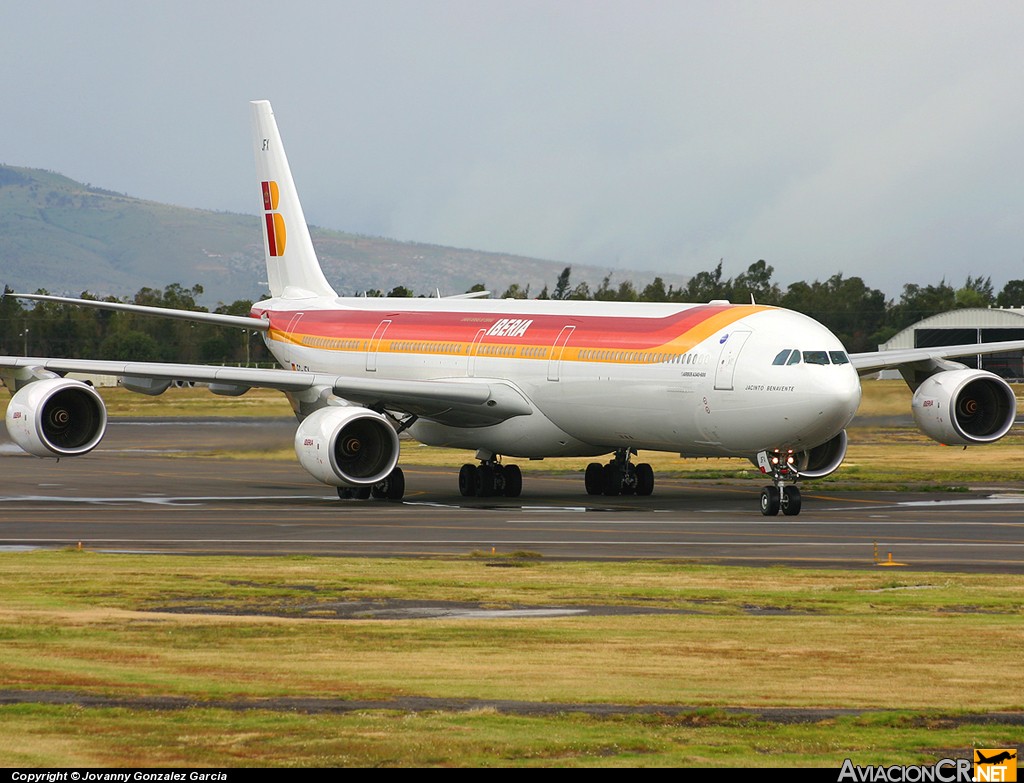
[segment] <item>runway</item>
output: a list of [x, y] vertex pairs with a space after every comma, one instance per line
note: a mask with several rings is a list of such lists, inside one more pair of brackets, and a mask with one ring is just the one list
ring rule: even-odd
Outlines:
[[429, 556], [529, 552], [547, 558], [590, 559], [660, 558], [685, 562], [875, 568], [892, 554], [893, 570], [931, 570], [1024, 573], [1024, 490], [992, 488], [963, 493], [818, 493], [810, 481], [804, 487], [804, 510], [799, 517], [762, 518], [757, 507], [758, 482], [725, 485], [659, 477], [655, 494], [647, 498], [586, 496], [581, 476], [526, 472], [522, 498], [463, 499], [457, 492], [457, 465], [445, 469], [406, 467], [407, 494], [404, 502], [339, 501], [332, 488], [320, 485], [291, 460], [193, 458], [188, 451], [254, 443], [269, 448], [289, 447], [294, 425], [286, 420], [231, 420], [192, 422], [113, 422], [102, 446], [86, 457], [55, 462], [22, 455], [9, 443], [0, 443], [4, 479], [0, 491], [0, 549], [77, 546], [107, 552], [359, 555], [363, 556]]

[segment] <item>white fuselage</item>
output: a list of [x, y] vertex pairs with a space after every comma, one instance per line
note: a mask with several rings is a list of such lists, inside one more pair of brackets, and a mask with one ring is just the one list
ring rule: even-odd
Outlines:
[[836, 336], [811, 318], [783, 309], [721, 303], [690, 305], [520, 300], [342, 299], [273, 300], [257, 303], [252, 314], [271, 319], [266, 344], [283, 366], [298, 370], [381, 379], [420, 380], [499, 381], [511, 385], [528, 400], [534, 412], [485, 427], [420, 419], [409, 432], [422, 443], [488, 450], [509, 456], [532, 457], [602, 454], [623, 447], [677, 452], [689, 456], [751, 456], [764, 449], [814, 447], [831, 439], [849, 423], [860, 401], [860, 383]]

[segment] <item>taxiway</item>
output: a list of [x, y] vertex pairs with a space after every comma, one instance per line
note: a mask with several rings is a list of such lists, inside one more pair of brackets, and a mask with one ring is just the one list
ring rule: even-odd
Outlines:
[[289, 448], [294, 425], [288, 420], [234, 420], [195, 422], [166, 420], [159, 422], [113, 422], [103, 445], [87, 457], [55, 463], [20, 454], [12, 444], [0, 444], [4, 479], [0, 491], [0, 548], [81, 546], [103, 551], [384, 556], [424, 556], [530, 552], [548, 558], [601, 559], [661, 558], [684, 561], [758, 565], [778, 564], [874, 568], [892, 558], [894, 568], [1024, 573], [1024, 491], [996, 487], [964, 493], [820, 493], [808, 482], [801, 516], [764, 518], [757, 509], [758, 483], [724, 484], [661, 477], [652, 497], [588, 497], [583, 491], [581, 476], [526, 473], [522, 498], [464, 499], [457, 494], [457, 465], [444, 469], [406, 467], [407, 493], [404, 502], [342, 501], [289, 460], [191, 458], [188, 452], [212, 445], [230, 449], [233, 443], [265, 442], [267, 448]]

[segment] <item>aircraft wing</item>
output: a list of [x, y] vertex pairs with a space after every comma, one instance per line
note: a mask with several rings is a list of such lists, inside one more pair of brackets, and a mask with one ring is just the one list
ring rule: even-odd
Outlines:
[[278, 369], [262, 369], [183, 364], [24, 357], [0, 357], [0, 373], [5, 377], [31, 376], [34, 371], [49, 371], [62, 376], [69, 372], [114, 375], [140, 386], [139, 381], [185, 381], [208, 384], [213, 392], [230, 396], [242, 394], [250, 388], [269, 388], [287, 392], [300, 392], [316, 388], [329, 389], [344, 399], [367, 406], [414, 414], [445, 423], [457, 420], [464, 425], [498, 423], [514, 416], [529, 415], [534, 408], [512, 384], [498, 380], [460, 378], [448, 380], [401, 380], [353, 377]]
[[895, 368], [916, 363], [941, 360], [959, 357], [982, 355], [1024, 350], [1024, 340], [996, 342], [895, 350], [850, 354], [851, 363], [859, 374], [863, 375], [889, 368]]
[[96, 309], [127, 312], [144, 315], [220, 325], [257, 331], [266, 331], [270, 328], [268, 321], [251, 317], [142, 305], [120, 302], [112, 302], [37, 294], [8, 293], [7, 296], [19, 299], [67, 304]]

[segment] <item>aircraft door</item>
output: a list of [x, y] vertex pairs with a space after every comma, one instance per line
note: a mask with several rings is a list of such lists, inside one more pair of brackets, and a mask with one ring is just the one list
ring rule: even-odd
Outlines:
[[292, 350], [301, 343], [294, 336], [295, 331], [305, 312], [298, 312], [293, 315], [284, 331], [284, 339], [282, 342], [288, 347], [287, 355], [291, 364], [292, 369], [298, 369], [304, 360], [300, 355], [298, 351]]
[[366, 370], [369, 372], [375, 372], [377, 367], [377, 356], [380, 344], [388, 328], [392, 322], [390, 319], [385, 319], [377, 326], [368, 346], [366, 358]]
[[294, 314], [289, 321], [285, 331], [287, 335], [291, 335], [295, 330], [304, 315], [304, 312], [299, 312]]
[[736, 330], [725, 335], [722, 339], [722, 348], [715, 374], [715, 390], [733, 390], [733, 385], [737, 359], [745, 343], [751, 334], [750, 330]]
[[486, 330], [484, 329], [479, 329], [470, 347], [467, 359], [467, 377], [474, 377], [475, 373], [475, 360], [481, 342]]
[[560, 381], [560, 376], [561, 362], [565, 347], [575, 329], [574, 325], [568, 325], [563, 327], [553, 344], [549, 358], [547, 377], [549, 381]]

